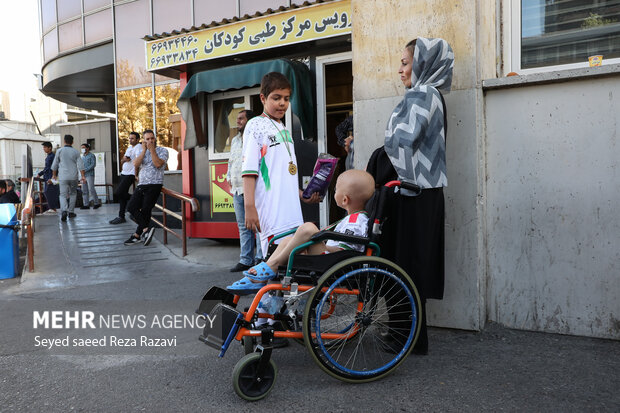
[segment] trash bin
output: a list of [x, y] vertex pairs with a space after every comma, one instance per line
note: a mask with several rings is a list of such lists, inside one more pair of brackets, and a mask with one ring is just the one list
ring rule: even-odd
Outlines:
[[17, 276], [19, 265], [19, 255], [18, 232], [11, 227], [18, 225], [15, 206], [12, 204], [0, 204], [0, 279], [12, 278]]

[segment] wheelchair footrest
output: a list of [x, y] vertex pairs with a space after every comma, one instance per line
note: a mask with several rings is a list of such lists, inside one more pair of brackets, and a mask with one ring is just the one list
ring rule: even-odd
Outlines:
[[219, 303], [214, 307], [210, 313], [202, 334], [198, 339], [207, 345], [220, 351], [219, 357], [223, 357], [232, 340], [234, 339], [239, 329], [243, 317], [242, 313], [226, 304]]
[[224, 289], [214, 286], [207, 291], [202, 299], [198, 309], [196, 311], [197, 314], [205, 315], [210, 313], [214, 309], [217, 304], [222, 303], [234, 308], [237, 306], [234, 303], [234, 295]]

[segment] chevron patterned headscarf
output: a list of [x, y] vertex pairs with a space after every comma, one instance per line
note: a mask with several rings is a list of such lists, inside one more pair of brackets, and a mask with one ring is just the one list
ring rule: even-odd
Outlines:
[[454, 54], [448, 43], [443, 39], [417, 37], [413, 58], [411, 79], [412, 87], [407, 90], [403, 99], [395, 108], [389, 120], [385, 134], [385, 150], [400, 178], [415, 182], [422, 188], [435, 188], [447, 186], [444, 111], [439, 89], [446, 93], [450, 91], [454, 61]]

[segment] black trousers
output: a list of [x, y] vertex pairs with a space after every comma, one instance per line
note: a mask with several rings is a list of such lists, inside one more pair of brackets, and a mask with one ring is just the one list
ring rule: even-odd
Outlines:
[[129, 190], [135, 180], [135, 175], [120, 175], [120, 181], [114, 193], [114, 197], [119, 200], [120, 205], [119, 212], [120, 217], [124, 218], [128, 201], [130, 200]]
[[135, 233], [141, 236], [144, 229], [149, 227], [149, 225], [151, 218], [151, 212], [160, 194], [162, 186], [161, 184], [150, 184], [146, 185], [138, 185], [127, 205], [127, 210], [132, 214], [138, 225]]

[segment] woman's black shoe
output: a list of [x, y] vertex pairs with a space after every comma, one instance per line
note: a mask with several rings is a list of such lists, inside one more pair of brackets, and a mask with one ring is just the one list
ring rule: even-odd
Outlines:
[[240, 263], [237, 263], [235, 266], [230, 269], [230, 272], [239, 272], [248, 270], [251, 266]]

